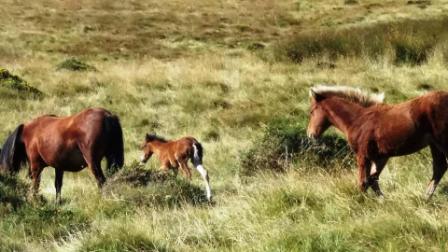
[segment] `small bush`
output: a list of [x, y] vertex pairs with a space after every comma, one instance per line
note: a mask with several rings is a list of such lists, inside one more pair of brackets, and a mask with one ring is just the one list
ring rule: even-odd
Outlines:
[[25, 183], [20, 180], [15, 176], [11, 176], [2, 174], [0, 174], [0, 216], [3, 216], [12, 212], [16, 210], [24, 204], [26, 203], [26, 199], [29, 186]]
[[[115, 194], [121, 194], [129, 201], [139, 206], [144, 205], [164, 207], [172, 207], [179, 206], [185, 203], [195, 205], [205, 204], [208, 202], [205, 196], [204, 189], [194, 185], [189, 181], [183, 178], [178, 178], [161, 171], [147, 170], [141, 168], [136, 164], [131, 167], [122, 170], [117, 173], [110, 179], [105, 188], [104, 192], [112, 192]], [[132, 187], [140, 187], [145, 189], [139, 190], [133, 190]]]
[[348, 166], [352, 161], [351, 152], [345, 140], [337, 136], [331, 135], [325, 135], [318, 141], [313, 141], [307, 137], [305, 129], [296, 123], [285, 120], [275, 120], [270, 123], [266, 129], [263, 137], [255, 143], [251, 149], [242, 156], [242, 173], [245, 175], [250, 175], [257, 171], [264, 170], [270, 170], [280, 172], [285, 171], [292, 162], [297, 162], [310, 164], [314, 166], [326, 167], [340, 161], [344, 166]]
[[220, 135], [219, 131], [214, 129], [211, 129], [207, 131], [204, 134], [204, 140], [209, 142], [210, 141], [216, 141], [220, 139]]
[[147, 170], [139, 168], [134, 165], [133, 168], [127, 169], [123, 169], [112, 177], [109, 183], [122, 183], [136, 187], [137, 186], [147, 186], [151, 182], [155, 183], [159, 183], [163, 182], [168, 179], [168, 174], [160, 171]]
[[359, 0], [345, 0], [344, 3], [344, 4], [348, 5], [352, 5], [360, 3], [357, 1]]
[[70, 58], [63, 61], [57, 65], [57, 70], [61, 70], [78, 71], [95, 71], [98, 70], [94, 67], [83, 62], [79, 60], [74, 58]]
[[429, 54], [432, 49], [433, 45], [429, 44], [422, 44], [416, 41], [399, 40], [393, 44], [394, 49], [395, 53], [395, 64], [399, 65], [400, 64], [408, 63], [414, 65], [419, 65], [426, 62]]
[[44, 94], [41, 91], [36, 88], [31, 86], [24, 80], [18, 76], [11, 74], [8, 70], [0, 68], [0, 87], [2, 87], [13, 91], [18, 93], [18, 95], [23, 96], [40, 97]]

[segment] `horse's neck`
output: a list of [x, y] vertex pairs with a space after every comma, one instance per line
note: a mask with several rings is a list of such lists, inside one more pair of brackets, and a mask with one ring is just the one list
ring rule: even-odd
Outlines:
[[166, 143], [161, 141], [156, 140], [156, 141], [151, 142], [151, 144], [153, 151], [156, 155], [160, 155], [160, 152], [162, 148], [163, 148]]
[[341, 98], [331, 98], [326, 101], [325, 107], [328, 113], [327, 113], [330, 121], [333, 125], [347, 136], [348, 136], [350, 126], [354, 123], [359, 116], [364, 112], [365, 108], [358, 104], [345, 100]]

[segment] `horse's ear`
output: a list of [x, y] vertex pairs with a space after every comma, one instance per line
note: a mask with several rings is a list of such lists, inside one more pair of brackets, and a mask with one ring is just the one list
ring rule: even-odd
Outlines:
[[149, 141], [150, 137], [151, 136], [147, 133], [145, 136], [145, 140], [148, 141]]
[[317, 101], [321, 101], [324, 97], [320, 94], [319, 94], [312, 89], [310, 89], [309, 94], [311, 98]]

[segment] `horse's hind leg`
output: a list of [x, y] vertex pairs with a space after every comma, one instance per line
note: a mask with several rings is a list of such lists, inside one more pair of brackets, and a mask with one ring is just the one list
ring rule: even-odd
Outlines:
[[33, 197], [37, 196], [39, 189], [41, 177], [41, 172], [42, 172], [44, 167], [42, 166], [40, 161], [35, 159], [31, 159], [30, 162], [30, 170], [32, 182], [32, 186], [31, 191]]
[[370, 185], [374, 191], [378, 196], [382, 196], [383, 194], [380, 188], [378, 181], [379, 181], [379, 177], [388, 160], [386, 157], [385, 159], [381, 159], [373, 161], [372, 164], [371, 172], [368, 180]]
[[209, 178], [207, 170], [206, 170], [200, 162], [194, 162], [194, 165], [197, 170], [201, 175], [202, 179], [203, 178], [206, 188], [206, 195], [208, 200], [210, 201], [212, 196], [211, 191]]
[[99, 161], [97, 162], [92, 162], [92, 164], [89, 164], [89, 166], [97, 181], [98, 188], [101, 189], [103, 186], [106, 180], [106, 179], [103, 172], [102, 171], [101, 166], [101, 162]]
[[84, 156], [84, 158], [89, 168], [95, 177], [97, 181], [98, 188], [100, 188], [101, 189], [106, 180], [101, 168], [101, 158], [96, 157], [92, 150], [84, 150], [80, 148]]
[[433, 160], [433, 175], [426, 192], [426, 196], [429, 200], [433, 194], [437, 186], [447, 169], [447, 162], [445, 154], [439, 149], [435, 146], [434, 145], [430, 145], [431, 152]]
[[55, 179], [56, 197], [56, 203], [59, 204], [61, 203], [61, 191], [63, 180], [63, 176], [64, 172], [63, 170], [59, 168], [55, 168]]

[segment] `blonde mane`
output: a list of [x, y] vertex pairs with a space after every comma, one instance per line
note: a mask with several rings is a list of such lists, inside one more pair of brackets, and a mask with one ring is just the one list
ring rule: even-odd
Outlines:
[[346, 86], [334, 86], [319, 85], [311, 87], [310, 92], [310, 97], [315, 97], [318, 95], [326, 97], [331, 96], [337, 96], [357, 103], [365, 107], [368, 107], [377, 104], [383, 103], [384, 99], [384, 93], [374, 94], [368, 93], [360, 89]]

